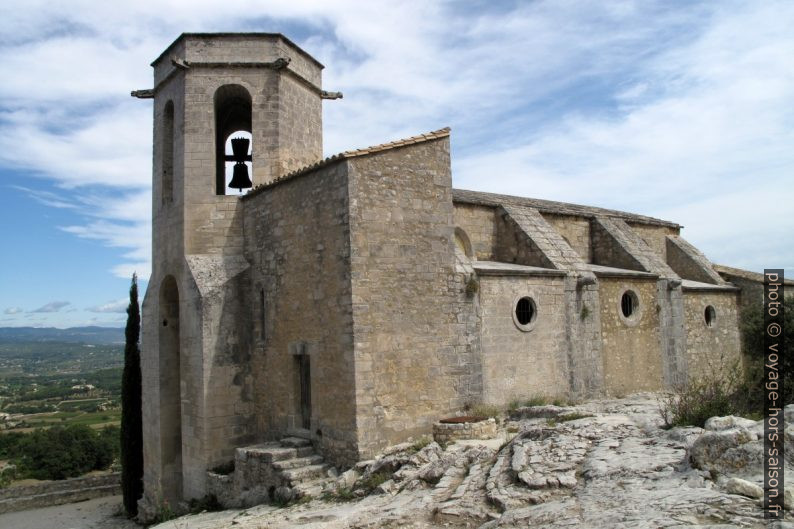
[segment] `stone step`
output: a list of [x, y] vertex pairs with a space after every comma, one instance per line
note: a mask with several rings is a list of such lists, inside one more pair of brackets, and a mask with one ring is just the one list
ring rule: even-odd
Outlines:
[[296, 468], [288, 469], [282, 471], [282, 476], [294, 486], [299, 483], [309, 481], [313, 479], [325, 476], [325, 472], [328, 470], [329, 466], [324, 464], [316, 464]]
[[282, 461], [299, 457], [304, 457], [308, 454], [303, 453], [299, 454], [297, 449], [276, 445], [267, 447], [257, 446], [237, 449], [236, 458], [244, 462], [250, 459], [259, 459], [268, 462]]
[[298, 437], [286, 437], [282, 438], [280, 442], [282, 446], [293, 448], [298, 448], [302, 447], [311, 446], [311, 442], [310, 440]]
[[321, 464], [323, 461], [323, 457], [316, 454], [305, 457], [300, 457], [292, 459], [276, 461], [272, 463], [273, 468], [280, 470], [284, 470], [313, 465]]
[[298, 498], [305, 497], [317, 497], [321, 496], [325, 487], [331, 480], [328, 478], [321, 478], [299, 483], [293, 486], [293, 490]]
[[306, 446], [304, 447], [300, 447], [295, 449], [296, 453], [296, 457], [302, 458], [303, 457], [309, 457], [316, 454], [315, 453], [313, 446]]

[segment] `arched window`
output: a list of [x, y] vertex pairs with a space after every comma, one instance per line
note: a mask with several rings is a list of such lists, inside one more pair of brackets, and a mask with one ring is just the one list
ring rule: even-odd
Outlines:
[[173, 201], [174, 146], [174, 106], [173, 102], [169, 100], [164, 107], [163, 116], [163, 124], [161, 140], [162, 171], [161, 178], [161, 198], [162, 204], [167, 204]]
[[[252, 101], [249, 92], [243, 87], [239, 85], [224, 85], [216, 91], [214, 98], [216, 137], [216, 195], [223, 195], [240, 192], [244, 189], [251, 187], [250, 178], [252, 167], [251, 163], [252, 141]], [[236, 189], [229, 186], [231, 183]]]
[[713, 327], [715, 324], [717, 316], [716, 311], [713, 305], [708, 305], [705, 309], [704, 314], [704, 318], [705, 324], [709, 327]]

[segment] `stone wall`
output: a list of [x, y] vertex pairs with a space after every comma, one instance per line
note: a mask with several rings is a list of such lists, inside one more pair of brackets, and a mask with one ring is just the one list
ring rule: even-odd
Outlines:
[[481, 376], [478, 356], [472, 346], [472, 336], [476, 334], [476, 318], [471, 301], [466, 299], [464, 274], [455, 272], [453, 233], [454, 228], [448, 138], [444, 137], [349, 160], [350, 216], [357, 415], [356, 428], [362, 457], [370, 456], [383, 447], [416, 435], [429, 433], [434, 422], [478, 398], [481, 392]]
[[495, 438], [497, 434], [496, 422], [494, 418], [488, 418], [477, 422], [457, 423], [446, 423], [438, 422], [433, 425], [433, 437], [435, 441], [443, 445], [460, 440], [477, 439], [483, 439], [485, 440]]
[[493, 260], [496, 237], [496, 226], [494, 212], [494, 208], [461, 203], [454, 203], [454, 219], [455, 225], [463, 230], [469, 238], [474, 256], [477, 260]]
[[[485, 276], [480, 278], [480, 303], [482, 315], [481, 339], [483, 371], [483, 403], [501, 406], [509, 404], [512, 400], [541, 395], [550, 396], [566, 395], [568, 391], [564, 287], [563, 277], [523, 277], [507, 276], [503, 277]], [[535, 300], [537, 315], [534, 325], [530, 331], [522, 330], [513, 319], [516, 303], [521, 296], [528, 296]]]
[[631, 229], [635, 231], [654, 251], [663, 261], [667, 262], [666, 241], [666, 237], [670, 235], [674, 236], [678, 235], [680, 230], [667, 226], [661, 226], [649, 224], [627, 222]]
[[18, 511], [76, 502], [104, 496], [121, 494], [121, 473], [111, 473], [111, 474], [74, 478], [58, 481], [47, 482], [33, 485], [12, 487], [0, 490], [0, 514], [8, 512]]
[[558, 233], [564, 237], [567, 242], [578, 254], [584, 262], [588, 263], [592, 262], [592, 255], [590, 235], [590, 219], [583, 217], [579, 217], [564, 215], [555, 215], [546, 213], [542, 215], [546, 221], [556, 229]]
[[[738, 296], [736, 292], [701, 291], [685, 290], [683, 295], [684, 305], [684, 317], [686, 332], [686, 349], [688, 368], [688, 375], [691, 380], [707, 375], [717, 375], [735, 371], [736, 366], [741, 370], [741, 349], [738, 312]], [[714, 307], [715, 316], [710, 325], [706, 323], [705, 313], [708, 306]]]
[[599, 222], [599, 218], [593, 220], [591, 228], [592, 263], [599, 265], [629, 270], [645, 271], [645, 269], [625, 245], [621, 244], [622, 241], [616, 239], [614, 232], [610, 230], [611, 224], [608, 219], [604, 219], [605, 222]]
[[[600, 312], [604, 373], [604, 390], [611, 395], [619, 395], [639, 391], [654, 391], [663, 388], [663, 369], [659, 335], [659, 312], [657, 308], [657, 287], [655, 279], [601, 277], [599, 280]], [[628, 321], [622, 316], [621, 307], [622, 294], [628, 289], [635, 291], [639, 301], [639, 311], [633, 320]]]
[[[529, 266], [554, 269], [555, 265], [546, 248], [540, 247], [540, 238], [532, 237], [537, 234], [532, 230], [527, 230], [519, 221], [524, 219], [517, 218], [500, 207], [496, 215], [497, 235], [497, 242], [494, 253], [494, 257], [496, 261], [519, 264]], [[537, 211], [532, 211], [537, 218], [541, 215]]]
[[252, 280], [249, 287], [254, 299], [251, 312], [241, 317], [254, 325], [255, 342], [251, 361], [253, 378], [256, 382], [252, 397], [258, 419], [259, 437], [272, 439], [292, 428], [301, 428], [300, 397], [297, 354], [305, 354], [309, 357], [311, 381], [311, 434], [323, 453], [335, 463], [356, 461], [355, 389], [358, 383], [354, 377], [350, 261], [350, 233], [348, 223], [348, 162], [340, 162], [276, 184], [260, 193], [245, 199], [245, 230], [248, 234], [246, 255], [253, 264]]

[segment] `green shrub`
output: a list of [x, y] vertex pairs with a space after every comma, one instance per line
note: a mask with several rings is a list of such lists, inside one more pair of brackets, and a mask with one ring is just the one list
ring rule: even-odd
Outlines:
[[322, 499], [326, 501], [337, 502], [349, 502], [358, 498], [351, 488], [342, 487], [338, 489], [334, 492], [330, 493], [327, 493], [322, 496]]
[[468, 297], [473, 297], [479, 290], [479, 282], [476, 278], [472, 276], [467, 282], [466, 287], [466, 293]]
[[423, 437], [415, 442], [410, 446], [408, 450], [414, 453], [418, 452], [427, 446], [431, 443], [431, 439], [428, 437]]
[[112, 434], [106, 431], [95, 431], [85, 425], [71, 425], [65, 427], [58, 425], [45, 430], [37, 430], [26, 435], [14, 445], [11, 459], [18, 466], [20, 476], [44, 480], [56, 480], [79, 476], [90, 471], [108, 468], [113, 461], [118, 443]]
[[661, 399], [659, 409], [666, 428], [681, 426], [696, 426], [703, 427], [706, 420], [715, 416], [740, 415], [746, 412], [746, 403], [741, 397], [741, 392], [738, 387], [736, 377], [724, 377], [716, 375], [712, 375], [690, 381], [688, 385], [677, 388], [674, 392]]
[[391, 477], [390, 473], [384, 471], [380, 471], [371, 474], [362, 479], [359, 483], [357, 487], [363, 489], [368, 494], [375, 490], [379, 486], [383, 483], [389, 480]]
[[17, 452], [17, 447], [21, 440], [25, 438], [27, 434], [19, 432], [7, 432], [9, 433], [0, 434], [0, 459], [11, 459]]
[[[758, 303], [743, 310], [741, 314], [741, 327], [744, 350], [747, 355], [745, 359], [746, 377], [745, 397], [749, 400], [749, 405], [755, 410], [762, 413], [765, 394], [763, 377], [764, 373], [764, 363], [766, 356], [764, 346], [764, 336], [765, 332], [762, 303]], [[782, 390], [781, 397], [785, 405], [794, 403], [794, 298], [790, 297], [783, 301], [783, 348], [779, 356], [781, 364], [779, 372], [782, 376]]]

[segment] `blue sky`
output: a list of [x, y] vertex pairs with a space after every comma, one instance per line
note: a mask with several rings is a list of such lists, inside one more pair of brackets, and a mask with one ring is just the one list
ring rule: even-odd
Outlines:
[[324, 88], [344, 92], [344, 100], [324, 102], [325, 154], [452, 126], [453, 179], [456, 187], [597, 205], [661, 217], [685, 225], [682, 235], [716, 262], [754, 270], [782, 266], [794, 277], [794, 78], [794, 2], [709, 2], [629, 1], [437, 2], [175, 1], [104, 2], [36, 0], [0, 6], [0, 200], [0, 326], [122, 325], [130, 275], [136, 270], [145, 289], [150, 263], [151, 102], [129, 98], [129, 90], [152, 87], [150, 63], [182, 31], [281, 31], [325, 64]]

